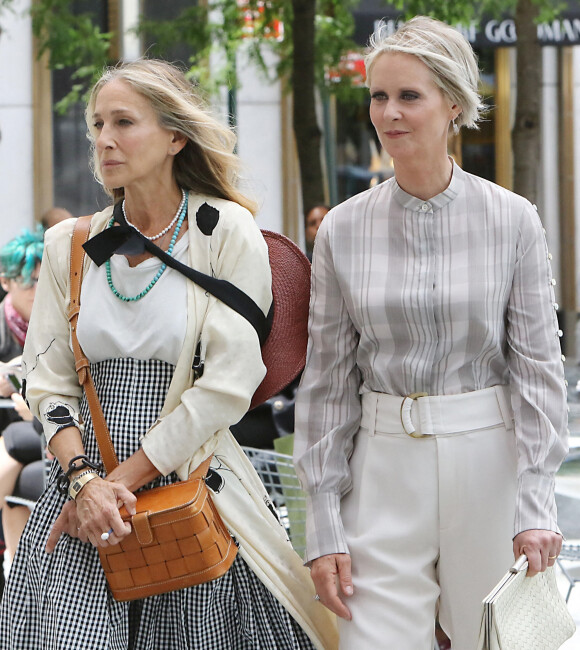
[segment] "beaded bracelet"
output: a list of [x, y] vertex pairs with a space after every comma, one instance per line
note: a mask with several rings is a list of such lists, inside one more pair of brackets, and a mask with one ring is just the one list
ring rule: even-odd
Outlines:
[[[94, 470], [98, 472], [102, 469], [102, 463], [93, 463], [87, 455], [77, 455], [70, 460], [68, 464], [68, 470], [62, 474], [58, 476], [56, 483], [58, 491], [62, 494], [67, 495], [69, 486], [71, 473], [87, 468]], [[76, 461], [81, 461], [77, 466]]]

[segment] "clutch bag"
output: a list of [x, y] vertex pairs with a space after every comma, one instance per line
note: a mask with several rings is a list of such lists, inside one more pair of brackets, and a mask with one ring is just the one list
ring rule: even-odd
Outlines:
[[525, 554], [521, 556], [483, 601], [484, 608], [478, 650], [556, 650], [576, 632], [576, 625], [558, 588], [553, 567], [532, 577], [526, 577], [528, 562]]

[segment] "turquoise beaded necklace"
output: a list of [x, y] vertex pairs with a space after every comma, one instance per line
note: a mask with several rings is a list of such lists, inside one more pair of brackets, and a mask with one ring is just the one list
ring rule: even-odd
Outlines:
[[[114, 285], [112, 279], [110, 259], [105, 262], [106, 269], [106, 273], [108, 285], [113, 294], [119, 299], [125, 302], [135, 302], [146, 296], [160, 278], [168, 266], [164, 262], [154, 277], [144, 290], [135, 296], [131, 297], [125, 296], [118, 291]], [[178, 236], [187, 212], [188, 201], [186, 196], [173, 234], [167, 252], [171, 256]], [[113, 227], [114, 221], [113, 217], [109, 223], [109, 228]]]

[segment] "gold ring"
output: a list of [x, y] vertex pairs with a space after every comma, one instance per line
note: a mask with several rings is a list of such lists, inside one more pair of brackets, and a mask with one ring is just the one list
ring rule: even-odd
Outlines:
[[550, 560], [557, 559], [558, 556], [556, 555], [554, 556], [548, 556], [549, 561]]

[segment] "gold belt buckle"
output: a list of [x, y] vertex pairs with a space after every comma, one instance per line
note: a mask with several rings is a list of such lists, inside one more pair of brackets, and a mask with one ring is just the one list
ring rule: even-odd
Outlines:
[[425, 435], [420, 433], [416, 433], [416, 429], [413, 424], [411, 414], [412, 402], [419, 398], [428, 396], [428, 393], [422, 392], [416, 392], [418, 393], [413, 393], [404, 397], [401, 403], [400, 412], [400, 418], [403, 429], [405, 433], [412, 437], [417, 438], [425, 437]]

